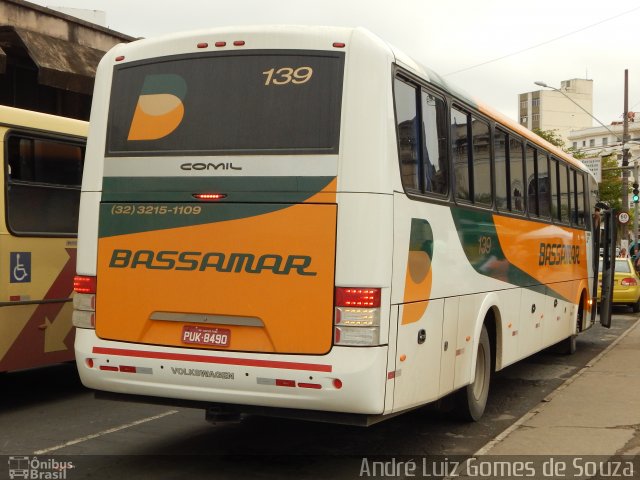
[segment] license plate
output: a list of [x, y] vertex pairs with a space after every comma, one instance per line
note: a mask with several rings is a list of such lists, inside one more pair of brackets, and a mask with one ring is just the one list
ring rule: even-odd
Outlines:
[[225, 347], [229, 345], [231, 332], [229, 329], [195, 326], [188, 325], [183, 327], [182, 336], [182, 342], [188, 344], [195, 344], [200, 345]]

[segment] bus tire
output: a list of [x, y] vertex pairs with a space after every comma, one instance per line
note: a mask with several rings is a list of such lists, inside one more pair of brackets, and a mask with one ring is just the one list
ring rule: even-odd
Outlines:
[[[565, 355], [570, 355], [574, 354], [577, 350], [577, 333], [574, 334], [556, 344], [555, 349], [557, 353]], [[583, 298], [581, 298], [576, 319], [576, 332], [582, 331], [583, 317], [584, 313], [583, 304]]]
[[481, 332], [476, 358], [475, 380], [457, 393], [457, 413], [460, 418], [466, 421], [478, 421], [483, 415], [486, 405], [488, 397], [491, 374], [491, 345], [486, 327], [483, 325]]
[[556, 351], [557, 353], [565, 355], [570, 355], [574, 354], [577, 350], [577, 334], [574, 334], [569, 337], [561, 341], [557, 344]]

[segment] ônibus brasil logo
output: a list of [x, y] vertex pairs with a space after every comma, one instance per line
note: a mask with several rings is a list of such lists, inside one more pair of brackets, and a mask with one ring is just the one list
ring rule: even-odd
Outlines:
[[40, 459], [38, 457], [18, 456], [10, 456], [8, 462], [9, 478], [13, 480], [17, 478], [39, 480], [63, 480], [68, 478], [68, 471], [75, 468], [72, 462], [68, 461], [59, 461], [52, 458]]

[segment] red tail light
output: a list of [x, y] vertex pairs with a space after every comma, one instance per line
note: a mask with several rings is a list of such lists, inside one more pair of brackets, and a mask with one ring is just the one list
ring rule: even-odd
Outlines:
[[211, 193], [200, 193], [196, 194], [191, 195], [196, 199], [200, 200], [209, 201], [218, 200], [226, 198], [227, 194]]
[[375, 308], [380, 307], [381, 292], [381, 288], [354, 288], [336, 287], [335, 292], [335, 303], [336, 307], [352, 307]]
[[74, 277], [74, 291], [78, 293], [85, 294], [95, 294], [97, 285], [97, 277], [93, 276], [82, 276], [78, 275]]
[[620, 283], [623, 286], [636, 286], [637, 284], [637, 282], [635, 278], [627, 277], [628, 278], [623, 278]]

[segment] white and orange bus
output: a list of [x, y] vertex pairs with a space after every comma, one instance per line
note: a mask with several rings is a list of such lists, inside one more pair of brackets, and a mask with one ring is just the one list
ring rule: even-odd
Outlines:
[[97, 74], [82, 191], [74, 319], [78, 370], [85, 385], [112, 397], [206, 408], [210, 416], [248, 412], [367, 424], [455, 393], [462, 416], [477, 420], [485, 409], [491, 373], [559, 342], [572, 352], [576, 334], [592, 326], [593, 256], [592, 214], [598, 185], [583, 165], [529, 131], [450, 88], [442, 79], [363, 29], [307, 27], [220, 28], [118, 45], [103, 58]]
[[82, 121], [4, 106], [0, 106], [0, 153], [3, 168], [0, 173], [4, 193], [1, 200], [0, 215], [0, 292], [0, 373], [73, 360], [72, 294], [76, 260], [76, 241], [82, 171], [88, 124]]

